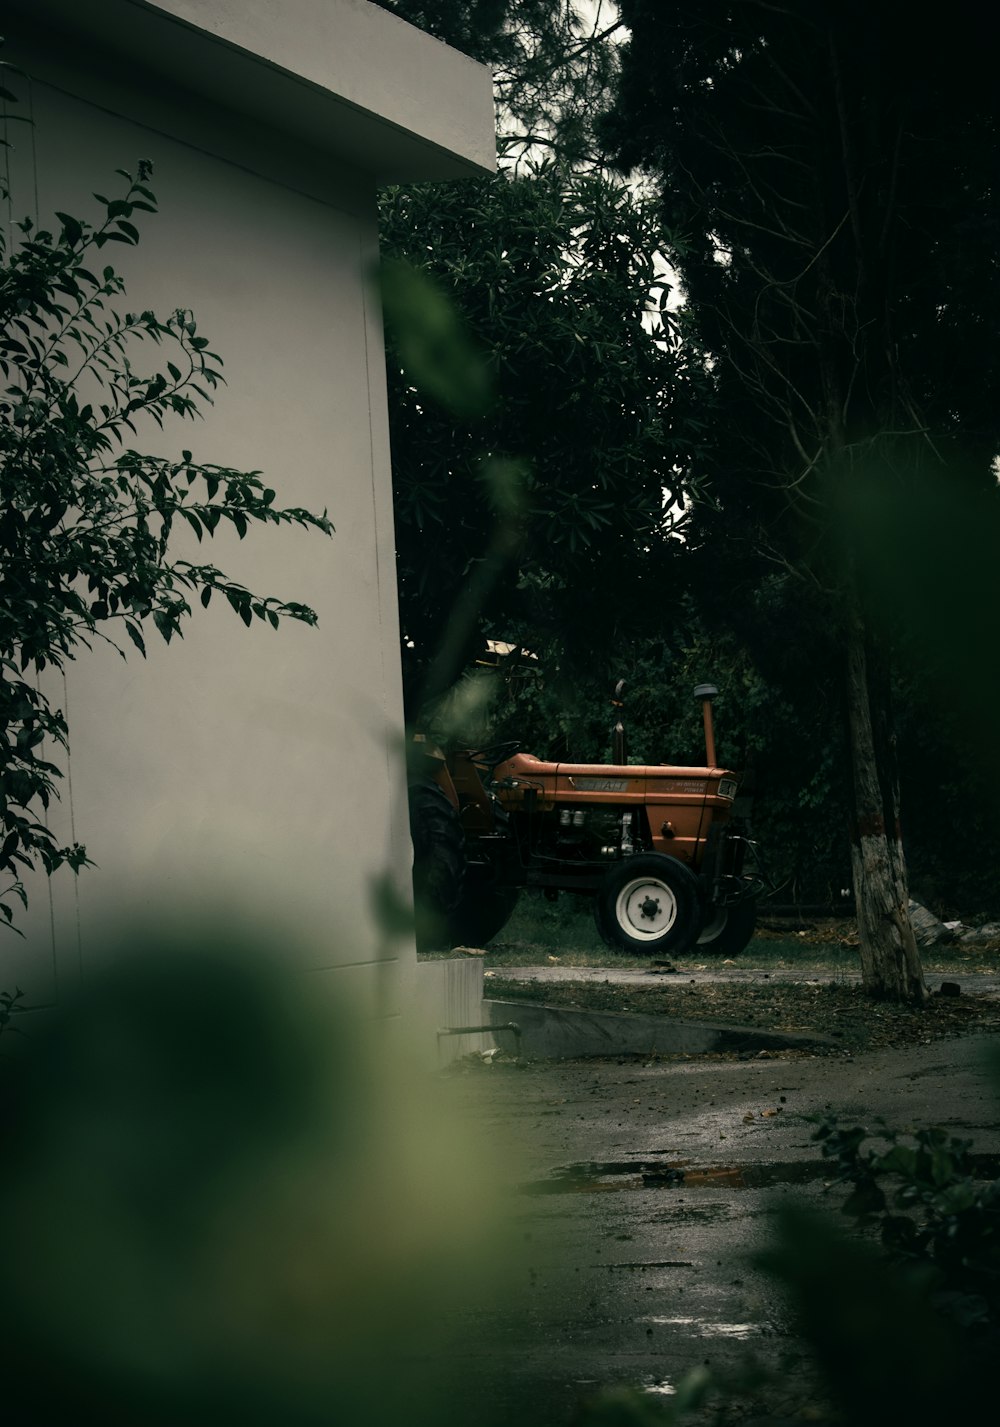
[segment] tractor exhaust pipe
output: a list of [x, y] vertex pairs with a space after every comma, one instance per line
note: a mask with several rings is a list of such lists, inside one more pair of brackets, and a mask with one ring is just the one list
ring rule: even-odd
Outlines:
[[700, 684], [694, 688], [694, 696], [701, 700], [703, 717], [706, 755], [706, 766], [711, 767], [716, 767], [716, 757], [712, 705], [712, 700], [718, 693], [717, 687], [711, 684]]

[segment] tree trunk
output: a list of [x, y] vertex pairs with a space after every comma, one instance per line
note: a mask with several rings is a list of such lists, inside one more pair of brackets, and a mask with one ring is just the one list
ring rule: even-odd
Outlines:
[[850, 620], [847, 639], [846, 704], [853, 773], [855, 823], [852, 835], [852, 862], [864, 990], [872, 998], [922, 1004], [927, 995], [921, 963], [909, 917], [906, 865], [899, 823], [899, 789], [887, 661], [872, 639], [859, 613]]

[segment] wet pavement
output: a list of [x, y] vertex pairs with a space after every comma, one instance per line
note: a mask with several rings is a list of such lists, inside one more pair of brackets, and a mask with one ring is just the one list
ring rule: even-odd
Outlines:
[[479, 1065], [441, 1077], [452, 1114], [472, 1117], [504, 1146], [502, 1197], [511, 1212], [513, 1298], [506, 1308], [481, 1306], [463, 1326], [458, 1364], [480, 1419], [558, 1424], [571, 1421], [580, 1401], [607, 1385], [626, 1384], [669, 1396], [686, 1373], [701, 1364], [726, 1372], [752, 1352], [783, 1365], [784, 1392], [808, 1397], [792, 1325], [781, 1295], [751, 1262], [771, 1237], [774, 1210], [787, 1196], [836, 1211], [843, 1198], [825, 1192], [832, 1173], [819, 1156], [811, 1115], [833, 1112], [844, 1122], [874, 1124], [879, 1116], [896, 1126], [938, 1124], [973, 1141], [984, 1172], [995, 1173], [1000, 1151], [996, 1095], [983, 1063], [994, 1037], [976, 1036], [912, 1049], [877, 1052], [850, 1060], [825, 1057], [784, 1060], [702, 1058]]
[[[781, 982], [796, 984], [820, 984], [832, 982], [847, 985], [860, 984], [860, 974], [804, 964], [800, 966], [771, 971], [715, 963], [680, 967], [604, 968], [561, 966], [506, 966], [494, 972], [487, 969], [485, 973], [487, 992], [491, 978], [555, 984], [563, 982], [591, 982], [642, 987], [655, 985], [658, 989], [681, 988], [694, 984], [765, 984]], [[964, 971], [943, 973], [924, 971], [929, 989], [935, 990], [942, 980], [957, 981], [967, 993], [1000, 993], [1000, 974]]]

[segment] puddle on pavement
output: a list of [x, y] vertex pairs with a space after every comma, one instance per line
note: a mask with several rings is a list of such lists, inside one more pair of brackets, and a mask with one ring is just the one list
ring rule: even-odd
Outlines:
[[782, 1185], [806, 1183], [833, 1176], [833, 1166], [826, 1160], [809, 1160], [780, 1163], [712, 1166], [697, 1166], [686, 1160], [664, 1161], [632, 1161], [586, 1162], [561, 1167], [553, 1171], [549, 1178], [521, 1185], [520, 1192], [530, 1195], [618, 1192], [637, 1189], [713, 1187], [739, 1189], [754, 1189]]
[[637, 1319], [637, 1322], [659, 1326], [680, 1327], [690, 1327], [698, 1336], [710, 1338], [724, 1338], [738, 1341], [742, 1341], [761, 1336], [766, 1336], [774, 1331], [773, 1325], [766, 1323], [720, 1323], [694, 1317], [650, 1315]]
[[609, 1271], [624, 1270], [632, 1270], [644, 1272], [648, 1269], [661, 1269], [692, 1268], [696, 1266], [693, 1260], [643, 1260], [630, 1262], [608, 1262], [602, 1266]]
[[722, 1222], [728, 1219], [734, 1211], [729, 1204], [712, 1201], [702, 1204], [694, 1204], [687, 1201], [674, 1204], [650, 1216], [648, 1223], [667, 1224], [682, 1218], [688, 1225], [692, 1222], [709, 1224]]
[[[559, 1167], [546, 1179], [521, 1185], [519, 1192], [535, 1196], [573, 1193], [588, 1194], [662, 1188], [766, 1189], [771, 1187], [803, 1184], [836, 1179], [836, 1166], [829, 1160], [821, 1159], [733, 1165], [697, 1166], [686, 1160], [585, 1162]], [[1000, 1155], [982, 1153], [970, 1155], [970, 1168], [975, 1177], [983, 1179], [1000, 1177]]]

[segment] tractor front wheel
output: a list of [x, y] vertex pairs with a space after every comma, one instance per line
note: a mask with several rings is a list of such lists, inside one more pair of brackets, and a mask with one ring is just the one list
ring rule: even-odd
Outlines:
[[595, 918], [600, 935], [611, 946], [638, 954], [683, 954], [694, 946], [701, 929], [702, 915], [695, 878], [683, 864], [668, 856], [650, 852], [629, 857], [609, 869], [595, 900]]

